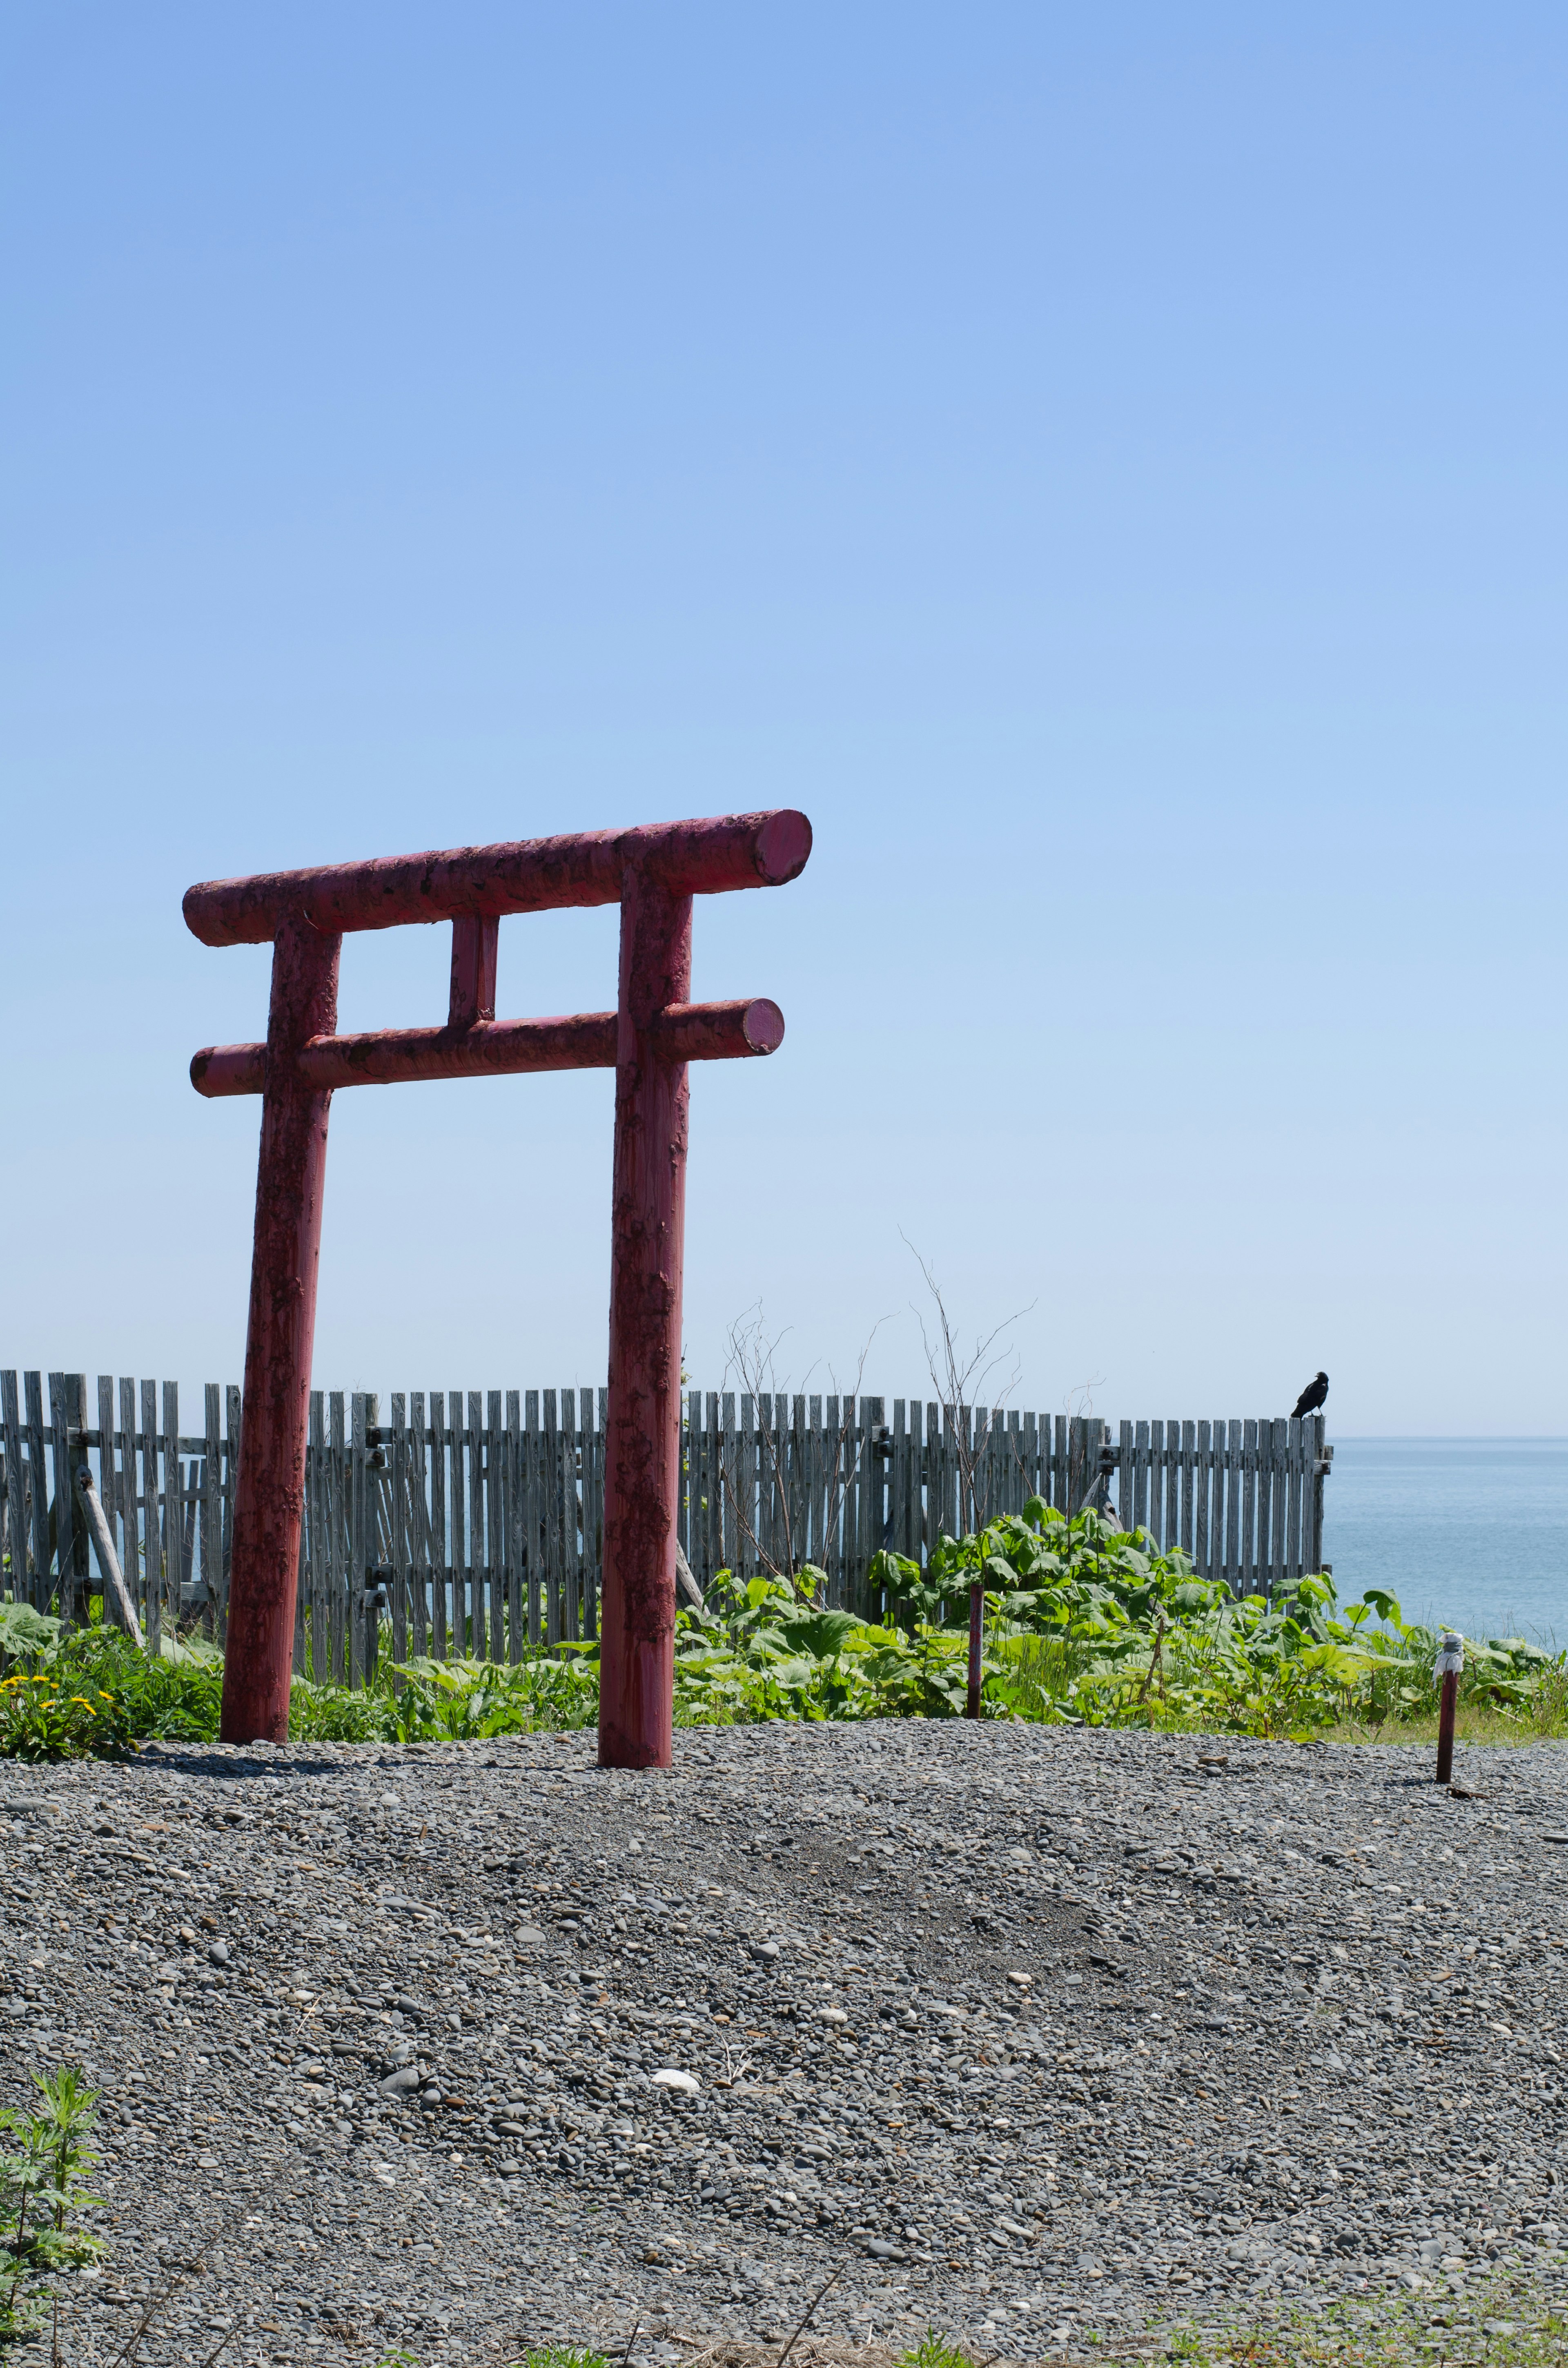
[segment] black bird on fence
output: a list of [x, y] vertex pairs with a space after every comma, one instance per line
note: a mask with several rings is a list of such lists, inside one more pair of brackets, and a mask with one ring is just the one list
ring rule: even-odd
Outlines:
[[1293, 1410], [1292, 1418], [1299, 1418], [1321, 1408], [1324, 1404], [1328, 1392], [1328, 1375], [1320, 1370], [1313, 1381], [1303, 1390]]

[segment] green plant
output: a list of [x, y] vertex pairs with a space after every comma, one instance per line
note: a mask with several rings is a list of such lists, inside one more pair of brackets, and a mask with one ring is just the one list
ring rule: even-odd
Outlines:
[[[892, 1554], [876, 1557], [869, 1577], [917, 1619], [963, 1622], [971, 1582], [985, 1591], [989, 1702], [1003, 1713], [1085, 1724], [1206, 1728], [1267, 1737], [1302, 1737], [1352, 1721], [1420, 1720], [1433, 1712], [1434, 1630], [1404, 1622], [1397, 1600], [1375, 1589], [1343, 1609], [1326, 1575], [1303, 1576], [1271, 1598], [1233, 1599], [1222, 1586], [1199, 1579], [1184, 1554], [1160, 1554], [1146, 1531], [1119, 1532], [1096, 1512], [1067, 1518], [1038, 1498], [969, 1538], [939, 1540], [927, 1574]], [[1546, 1733], [1568, 1717], [1568, 1660], [1511, 1637], [1468, 1644], [1462, 1700]]]
[[[674, 1717], [677, 1725], [960, 1716], [965, 1708], [969, 1592], [978, 1583], [985, 1601], [981, 1709], [985, 1717], [1302, 1738], [1326, 1731], [1373, 1741], [1391, 1728], [1424, 1740], [1435, 1716], [1434, 1630], [1404, 1621], [1397, 1600], [1376, 1589], [1343, 1607], [1326, 1576], [1303, 1576], [1266, 1601], [1199, 1579], [1183, 1554], [1160, 1554], [1147, 1531], [1119, 1531], [1093, 1511], [1069, 1519], [1038, 1498], [968, 1537], [939, 1539], [928, 1570], [889, 1552], [872, 1557], [868, 1592], [887, 1610], [870, 1619], [825, 1605], [825, 1575], [806, 1565], [792, 1577], [715, 1576], [703, 1611], [676, 1613]], [[201, 1741], [218, 1735], [222, 1655], [210, 1642], [170, 1638], [150, 1657], [118, 1631], [97, 1625], [66, 1633], [24, 1606], [0, 1606], [0, 1755], [42, 1758], [124, 1750], [140, 1736]], [[292, 1682], [292, 1740], [462, 1740], [592, 1725], [597, 1715], [597, 1645], [526, 1646], [516, 1662], [419, 1658], [395, 1669], [383, 1648], [370, 1686], [357, 1689], [299, 1676]], [[1568, 1736], [1568, 1659], [1514, 1637], [1469, 1642], [1460, 1700], [1461, 1738]]]
[[[610, 2368], [607, 2356], [590, 2349], [562, 2345], [550, 2344], [529, 2350], [506, 2363], [506, 2368]], [[418, 2368], [413, 2354], [399, 2349], [382, 2354], [376, 2368]]]
[[801, 1601], [798, 1588], [788, 1579], [758, 1577], [743, 1583], [721, 1571], [709, 1595], [725, 1607], [721, 1621], [677, 1613], [675, 1688], [676, 1721], [722, 1723], [781, 1717], [815, 1721], [950, 1714], [963, 1706], [968, 1641], [924, 1624], [911, 1635], [899, 1627]]
[[89, 1756], [108, 1757], [134, 1748], [134, 1723], [122, 1702], [101, 1687], [79, 1691], [72, 1673], [57, 1668], [38, 1675], [18, 1672], [0, 1682], [0, 1756], [34, 1761], [55, 1760]]
[[520, 2355], [515, 2363], [509, 2363], [509, 2368], [608, 2368], [608, 2357], [591, 2349], [563, 2345], [549, 2344], [529, 2351]]
[[31, 2073], [40, 2100], [31, 2113], [18, 2108], [0, 2109], [0, 2341], [22, 2338], [37, 2328], [51, 2293], [51, 2274], [88, 2260], [102, 2249], [101, 2241], [87, 2229], [83, 2214], [102, 2199], [86, 2192], [86, 2176], [99, 2157], [91, 2146], [98, 2091], [89, 2087], [78, 2067], [65, 2066], [51, 2074]]
[[972, 2355], [929, 2326], [919, 2342], [901, 2355], [896, 2368], [974, 2368]]
[[1438, 2368], [1445, 2360], [1453, 2368], [1562, 2368], [1568, 2356], [1568, 2328], [1560, 2305], [1539, 2289], [1522, 2291], [1512, 2280], [1501, 2278], [1464, 2294], [1335, 2299], [1308, 2309], [1263, 2303], [1246, 2317], [1154, 2321], [1108, 2336], [1103, 2355], [1115, 2359], [1165, 2357], [1199, 2368]]
[[28, 1604], [7, 1600], [0, 1603], [0, 1670], [29, 1660], [52, 1647], [58, 1642], [62, 1624], [56, 1616], [40, 1613]]

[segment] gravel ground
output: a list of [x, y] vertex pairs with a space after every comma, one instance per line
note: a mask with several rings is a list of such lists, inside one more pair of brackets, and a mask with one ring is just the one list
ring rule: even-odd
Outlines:
[[637, 2343], [639, 2362], [676, 2362], [713, 2340], [778, 2340], [837, 2267], [812, 2328], [873, 2364], [930, 2323], [1013, 2359], [1178, 2314], [1206, 2317], [1358, 2294], [1375, 2313], [1405, 2297], [1491, 2309], [1510, 2274], [1550, 2294], [1568, 2287], [1561, 2237], [1566, 1757], [1551, 1746], [1463, 1754], [1457, 1799], [1432, 1783], [1428, 1752], [1266, 1745], [952, 1723], [682, 1731], [673, 1775], [601, 1774], [584, 1734], [446, 1748], [150, 1747], [129, 1767], [0, 1768], [0, 2089], [19, 2100], [28, 2066], [80, 2060], [104, 2087], [108, 2263], [70, 2286], [68, 2356], [108, 2360], [166, 2263], [210, 2238], [204, 2274], [181, 2285], [153, 2326], [145, 2359], [256, 2361], [487, 2361], [543, 2337]]

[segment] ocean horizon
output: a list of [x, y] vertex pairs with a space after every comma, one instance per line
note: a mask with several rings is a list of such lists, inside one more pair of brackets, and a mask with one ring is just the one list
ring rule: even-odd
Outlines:
[[1342, 1601], [1358, 1599], [1369, 1586], [1386, 1589], [1399, 1599], [1405, 1619], [1452, 1624], [1473, 1637], [1523, 1634], [1543, 1645], [1568, 1645], [1568, 1438], [1357, 1437], [1334, 1439], [1334, 1465], [1324, 1494], [1324, 1554]]

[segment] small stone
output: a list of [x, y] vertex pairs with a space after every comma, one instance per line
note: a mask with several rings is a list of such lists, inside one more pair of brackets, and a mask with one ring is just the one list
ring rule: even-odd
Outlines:
[[210, 1944], [207, 1952], [209, 1962], [216, 1966], [224, 1968], [228, 1967], [231, 1962], [229, 1948], [225, 1941], [220, 1940]]
[[666, 2067], [654, 2071], [651, 2077], [651, 2084], [677, 2093], [693, 2096], [699, 2093], [701, 2085], [699, 2079], [688, 2072], [675, 2067]]
[[410, 2066], [397, 2068], [378, 2083], [379, 2092], [389, 2098], [397, 2098], [410, 2093], [419, 2089], [419, 2074]]

